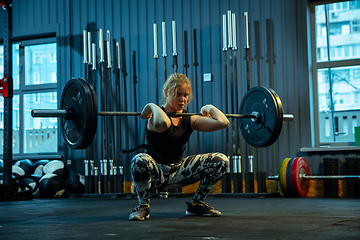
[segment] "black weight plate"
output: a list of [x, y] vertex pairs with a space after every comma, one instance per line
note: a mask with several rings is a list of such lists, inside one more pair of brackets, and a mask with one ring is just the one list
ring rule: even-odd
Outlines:
[[91, 144], [96, 128], [94, 124], [97, 119], [97, 111], [94, 107], [94, 100], [92, 94], [91, 89], [85, 80], [81, 79], [73, 78], [67, 82], [62, 93], [60, 105], [60, 109], [65, 109], [69, 108], [73, 109], [75, 113], [75, 117], [72, 119], [60, 118], [60, 125], [61, 131], [65, 141], [70, 148], [75, 149], [82, 149], [86, 148]]
[[265, 87], [255, 87], [247, 91], [245, 94], [240, 105], [239, 112], [240, 114], [249, 115], [253, 115], [256, 111], [260, 116], [260, 120], [258, 123], [251, 118], [240, 118], [240, 129], [242, 134], [244, 138], [248, 144], [254, 147], [265, 147], [269, 146], [274, 143], [278, 137], [281, 129], [279, 121], [283, 122], [282, 121], [282, 115], [279, 117], [281, 111], [280, 110], [278, 105], [278, 101], [269, 89]]
[[91, 95], [91, 100], [89, 97], [87, 102], [93, 106], [88, 113], [89, 115], [89, 124], [87, 130], [87, 140], [84, 140], [82, 144], [81, 148], [84, 149], [89, 147], [93, 141], [96, 131], [98, 120], [98, 105], [96, 92], [94, 88], [90, 82], [85, 79], [81, 78], [78, 78], [79, 82], [80, 80], [84, 86], [85, 89], [90, 91]]
[[273, 89], [269, 88], [267, 88], [272, 94], [274, 97], [277, 104], [276, 112], [277, 124], [275, 128], [274, 129], [274, 134], [272, 135], [272, 139], [268, 142], [268, 146], [272, 145], [277, 139], [282, 129], [283, 123], [283, 106], [279, 96], [278, 95]]

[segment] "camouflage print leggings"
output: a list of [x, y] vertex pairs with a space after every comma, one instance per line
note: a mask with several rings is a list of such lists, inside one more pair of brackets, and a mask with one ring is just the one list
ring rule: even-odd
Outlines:
[[151, 189], [172, 188], [177, 188], [195, 183], [200, 180], [201, 180], [197, 190], [193, 198], [195, 201], [204, 200], [215, 183], [222, 177], [226, 170], [229, 163], [228, 157], [221, 153], [211, 153], [195, 155], [184, 158], [180, 164], [176, 165], [172, 165], [158, 164], [148, 153], [139, 153], [132, 159], [131, 166], [131, 173], [138, 196], [139, 202], [142, 204], [149, 204], [150, 200], [149, 197]]

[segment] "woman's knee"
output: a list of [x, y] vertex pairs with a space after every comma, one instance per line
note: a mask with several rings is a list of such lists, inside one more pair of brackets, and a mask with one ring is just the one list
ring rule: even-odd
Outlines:
[[221, 153], [215, 153], [214, 156], [213, 161], [217, 162], [220, 167], [223, 171], [227, 171], [226, 170], [229, 165], [229, 159], [225, 154]]
[[153, 170], [153, 166], [151, 156], [145, 153], [140, 153], [136, 155], [132, 158], [131, 165], [131, 171], [133, 179], [136, 182], [143, 181], [149, 179]]

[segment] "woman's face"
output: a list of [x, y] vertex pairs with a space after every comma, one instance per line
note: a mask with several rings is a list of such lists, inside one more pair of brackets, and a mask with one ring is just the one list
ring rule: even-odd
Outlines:
[[177, 87], [177, 91], [174, 96], [169, 95], [166, 106], [169, 108], [167, 110], [171, 112], [182, 112], [188, 100], [190, 90], [188, 86], [184, 85]]

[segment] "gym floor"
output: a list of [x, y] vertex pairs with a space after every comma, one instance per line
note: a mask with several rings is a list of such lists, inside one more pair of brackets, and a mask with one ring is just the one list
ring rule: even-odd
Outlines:
[[185, 217], [186, 203], [191, 197], [152, 198], [150, 219], [140, 222], [127, 221], [129, 214], [138, 201], [134, 198], [113, 198], [109, 196], [85, 196], [76, 198], [72, 197], [60, 199], [35, 199], [28, 201], [22, 201], [0, 202], [0, 240], [13, 239], [39, 240], [46, 239], [239, 239], [345, 239], [360, 239], [360, 199], [338, 198], [322, 198], [242, 197], [220, 196], [213, 195], [207, 198], [207, 202], [222, 212], [222, 216], [213, 218], [207, 217]]

